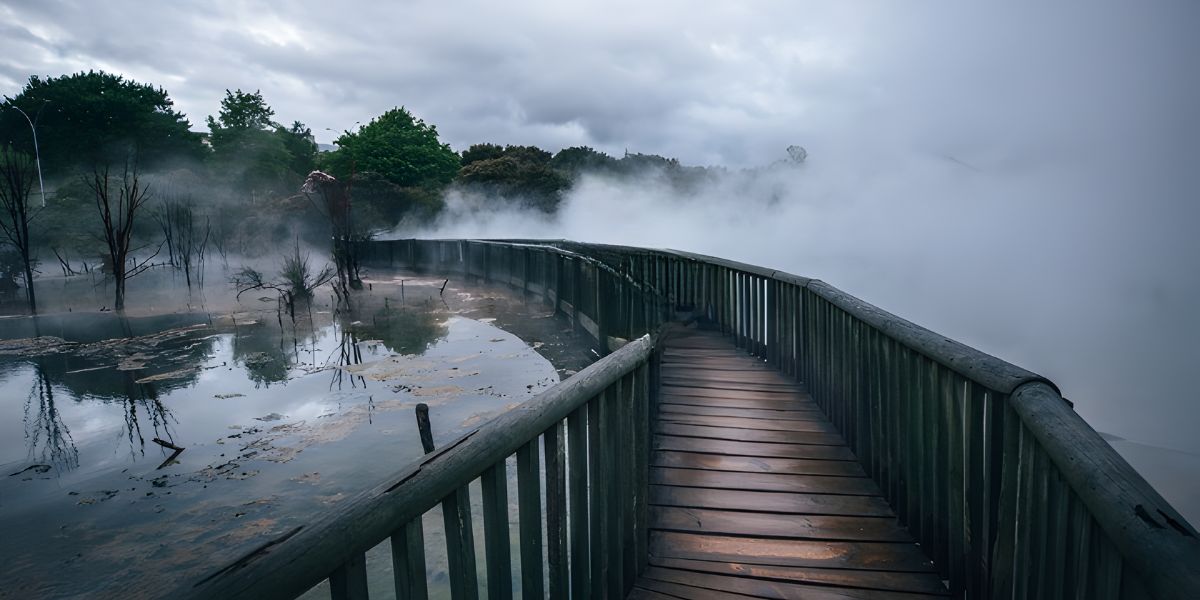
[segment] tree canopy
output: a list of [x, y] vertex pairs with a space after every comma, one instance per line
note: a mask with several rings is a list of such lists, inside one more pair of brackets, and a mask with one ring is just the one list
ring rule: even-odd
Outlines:
[[551, 166], [552, 154], [535, 146], [522, 146], [510, 145], [503, 148], [493, 144], [477, 144], [463, 153], [463, 166], [458, 175], [457, 181], [465, 187], [513, 200], [517, 200], [549, 212], [556, 209], [561, 199], [561, 192], [570, 185], [569, 180]]
[[563, 149], [556, 153], [550, 161], [551, 166], [570, 175], [575, 176], [582, 172], [602, 172], [609, 171], [615, 168], [616, 160], [607, 154], [586, 146], [577, 146]]
[[327, 158], [327, 166], [337, 178], [345, 179], [356, 173], [373, 173], [396, 185], [404, 187], [439, 187], [448, 184], [459, 170], [460, 157], [446, 144], [439, 141], [436, 128], [413, 116], [407, 109], [400, 107], [388, 111], [359, 128], [357, 132], [346, 132], [335, 141], [339, 148]]
[[271, 121], [275, 113], [258, 90], [253, 93], [227, 90], [217, 116], [209, 116], [207, 120], [213, 152], [212, 163], [222, 178], [256, 191], [283, 193], [290, 193], [313, 168], [317, 148], [310, 129], [296, 120], [289, 128]]
[[4, 100], [0, 108], [0, 145], [9, 146], [32, 155], [34, 150], [30, 123], [15, 108], [22, 109], [36, 124], [38, 147], [44, 172], [49, 177], [70, 177], [77, 166], [87, 170], [99, 164], [124, 161], [134, 155], [143, 166], [158, 166], [180, 158], [193, 159], [203, 156], [204, 150], [199, 134], [189, 131], [190, 124], [183, 114], [176, 111], [172, 101], [165, 90], [100, 71], [90, 71], [52, 78], [31, 77], [20, 93]]

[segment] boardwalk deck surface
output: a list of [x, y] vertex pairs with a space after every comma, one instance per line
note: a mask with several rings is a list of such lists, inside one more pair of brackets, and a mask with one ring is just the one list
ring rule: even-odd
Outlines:
[[724, 598], [904, 599], [948, 595], [931, 562], [897, 519], [872, 480], [868, 479], [844, 440], [802, 388], [762, 362], [735, 348], [729, 339], [713, 333], [684, 329], [672, 332], [665, 341], [661, 374], [661, 395], [653, 442], [649, 497], [650, 563], [629, 599]]

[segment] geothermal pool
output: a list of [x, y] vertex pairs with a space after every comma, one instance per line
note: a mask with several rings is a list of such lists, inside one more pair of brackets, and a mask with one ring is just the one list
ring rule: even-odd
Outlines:
[[[0, 319], [0, 513], [1, 597], [117, 596], [181, 579], [198, 579], [266, 541], [376, 484], [422, 454], [414, 417], [415, 404], [428, 403], [438, 444], [544, 390], [590, 362], [595, 355], [549, 308], [505, 289], [472, 287], [452, 280], [442, 294], [442, 281], [397, 274], [376, 275], [349, 310], [319, 303], [298, 311], [296, 321], [277, 313], [273, 303], [247, 297], [222, 311], [118, 316], [110, 312], [74, 312], [43, 316]], [[438, 551], [439, 521], [435, 510], [426, 516], [431, 592], [437, 594], [447, 575]], [[381, 547], [367, 557], [373, 581], [387, 582], [390, 565]], [[186, 449], [172, 459], [173, 450], [155, 440]]]

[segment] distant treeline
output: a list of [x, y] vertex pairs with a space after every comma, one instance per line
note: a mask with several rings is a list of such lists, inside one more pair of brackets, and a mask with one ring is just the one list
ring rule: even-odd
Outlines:
[[[258, 91], [227, 90], [216, 115], [206, 117], [207, 133], [196, 133], [164, 89], [96, 70], [50, 78], [33, 76], [19, 93], [0, 104], [0, 151], [18, 180], [7, 198], [32, 193], [31, 217], [13, 214], [5, 222], [28, 225], [28, 239], [0, 253], [0, 288], [17, 283], [23, 262], [67, 274], [101, 265], [106, 254], [94, 187], [97, 172], [136, 170], [149, 191], [146, 210], [132, 223], [133, 251], [166, 243], [164, 254], [171, 263], [180, 261], [177, 244], [198, 236], [220, 256], [269, 254], [295, 237], [315, 242], [329, 239], [329, 219], [345, 219], [350, 239], [408, 224], [418, 226], [438, 217], [448, 188], [476, 193], [499, 208], [521, 205], [553, 214], [582, 173], [627, 177], [653, 175], [683, 191], [698, 187], [724, 171], [718, 168], [687, 167], [670, 157], [627, 153], [619, 159], [588, 147], [563, 148], [555, 153], [533, 146], [476, 143], [460, 153], [439, 140], [437, 129], [400, 106], [335, 139], [336, 150], [321, 153], [310, 128], [297, 120], [285, 125]], [[307, 177], [315, 169], [336, 177], [340, 207], [300, 191]], [[39, 185], [24, 191], [34, 158], [39, 159], [48, 198], [43, 209]], [[19, 257], [21, 247], [28, 249], [29, 259]]]

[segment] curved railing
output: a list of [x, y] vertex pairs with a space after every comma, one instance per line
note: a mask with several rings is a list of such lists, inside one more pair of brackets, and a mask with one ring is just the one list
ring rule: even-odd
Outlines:
[[820, 281], [722, 259], [682, 252], [562, 241], [516, 240], [400, 240], [373, 242], [363, 248], [367, 261], [502, 281], [542, 295], [565, 313], [597, 314], [596, 323], [575, 319], [606, 348], [611, 337], [628, 339], [682, 315], [708, 319], [733, 337], [738, 345], [803, 382], [840, 431], [901, 518], [937, 564], [955, 595], [970, 597], [1123, 597], [1200, 598], [1200, 543], [1195, 530], [1080, 417], [1047, 379], [901, 319]]
[[[474, 598], [478, 592], [466, 484], [482, 479], [488, 597], [505, 598], [512, 593], [507, 523], [501, 516], [504, 457], [517, 453], [522, 590], [533, 597], [620, 597], [645, 563], [645, 497], [650, 413], [654, 400], [651, 338], [640, 337], [673, 320], [701, 320], [728, 333], [737, 345], [802, 382], [840, 431], [902, 520], [938, 566], [955, 596], [973, 598], [1200, 598], [1200, 543], [1195, 530], [1084, 422], [1046, 379], [903, 320], [816, 280], [726, 260], [682, 252], [558, 241], [520, 240], [397, 240], [359, 243], [361, 264], [401, 267], [504, 283], [551, 305], [595, 341], [597, 351], [608, 356], [521, 407], [502, 416], [328, 516], [256, 551], [177, 595], [204, 597], [293, 597], [328, 575], [336, 598], [366, 597], [363, 551], [390, 536], [399, 597], [424, 597], [420, 515], [441, 501], [446, 519], [453, 597]], [[538, 439], [546, 450], [544, 514], [539, 504]], [[542, 528], [547, 532], [547, 570], [539, 563]]]

